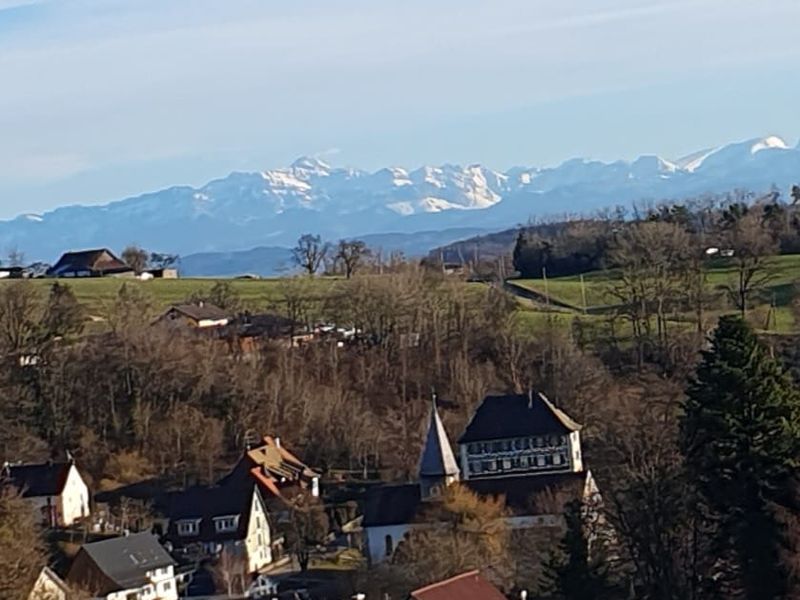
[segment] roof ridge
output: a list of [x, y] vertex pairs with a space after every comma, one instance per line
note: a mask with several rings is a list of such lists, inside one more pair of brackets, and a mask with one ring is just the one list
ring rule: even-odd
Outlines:
[[412, 592], [413, 594], [425, 592], [453, 582], [462, 579], [473, 576], [479, 576], [481, 572], [477, 569], [475, 569], [470, 571], [454, 576], [444, 580], [433, 583], [421, 588], [417, 589]]
[[583, 426], [570, 417], [563, 411], [557, 407], [541, 392], [537, 392], [537, 394], [545, 404], [553, 413], [560, 422], [567, 428], [573, 430], [580, 430]]

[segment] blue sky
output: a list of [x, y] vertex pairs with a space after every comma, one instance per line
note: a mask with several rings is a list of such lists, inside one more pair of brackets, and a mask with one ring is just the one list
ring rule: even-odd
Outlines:
[[0, 0], [0, 218], [46, 210], [62, 204], [103, 202], [174, 184], [199, 184], [232, 171], [284, 166], [301, 154], [324, 155], [331, 163], [372, 169], [392, 164], [414, 167], [424, 163], [483, 163], [498, 169], [518, 164], [553, 165], [576, 155], [609, 160], [653, 153], [673, 158], [703, 147], [769, 134], [780, 135], [794, 145], [800, 136], [800, 35], [800, 2], [794, 0], [43, 0]]

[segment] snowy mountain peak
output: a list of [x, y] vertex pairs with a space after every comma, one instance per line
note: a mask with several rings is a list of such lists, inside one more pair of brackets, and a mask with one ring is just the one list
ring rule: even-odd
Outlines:
[[772, 149], [788, 150], [790, 148], [783, 139], [777, 136], [768, 136], [753, 143], [750, 149], [751, 154], [755, 154], [763, 150]]
[[307, 171], [316, 175], [325, 176], [329, 175], [332, 167], [327, 163], [316, 157], [307, 156], [303, 156], [294, 161], [291, 165], [291, 168], [295, 170]]
[[676, 172], [679, 168], [676, 164], [672, 162], [655, 155], [647, 155], [637, 158], [631, 165], [631, 171], [635, 174], [667, 174]]

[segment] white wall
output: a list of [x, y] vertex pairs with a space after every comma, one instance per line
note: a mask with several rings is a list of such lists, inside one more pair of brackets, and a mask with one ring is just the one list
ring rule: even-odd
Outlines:
[[254, 489], [251, 502], [251, 508], [247, 534], [245, 541], [249, 571], [253, 573], [258, 571], [272, 562], [271, 531], [265, 510], [258, 494]]
[[389, 526], [369, 527], [365, 528], [368, 555], [371, 564], [375, 565], [387, 560], [386, 551], [386, 535], [392, 536], [392, 550], [394, 551], [412, 526], [409, 524], [398, 524]]
[[172, 565], [155, 572], [150, 573], [151, 584], [141, 588], [134, 588], [111, 593], [106, 596], [106, 600], [127, 600], [129, 594], [138, 593], [139, 600], [178, 600], [177, 583]]
[[90, 512], [89, 501], [89, 490], [82, 478], [75, 465], [71, 465], [65, 485], [61, 495], [58, 501], [58, 520], [62, 526], [68, 526], [82, 518], [88, 517]]
[[569, 442], [571, 457], [571, 466], [573, 472], [579, 472], [583, 470], [580, 437], [579, 431], [574, 431], [570, 433]]

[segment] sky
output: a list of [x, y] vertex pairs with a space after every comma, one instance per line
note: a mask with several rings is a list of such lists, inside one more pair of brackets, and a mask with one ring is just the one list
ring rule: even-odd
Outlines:
[[517, 165], [551, 166], [576, 156], [612, 160], [653, 153], [670, 158], [729, 142], [776, 133], [794, 146], [800, 137], [799, 0], [267, 0], [0, 0], [0, 218], [52, 209], [60, 205], [101, 203], [177, 184], [199, 185], [234, 170], [252, 171], [285, 166], [301, 155], [318, 156], [335, 165], [375, 169], [390, 165], [412, 167], [434, 163], [481, 164], [501, 170]]

